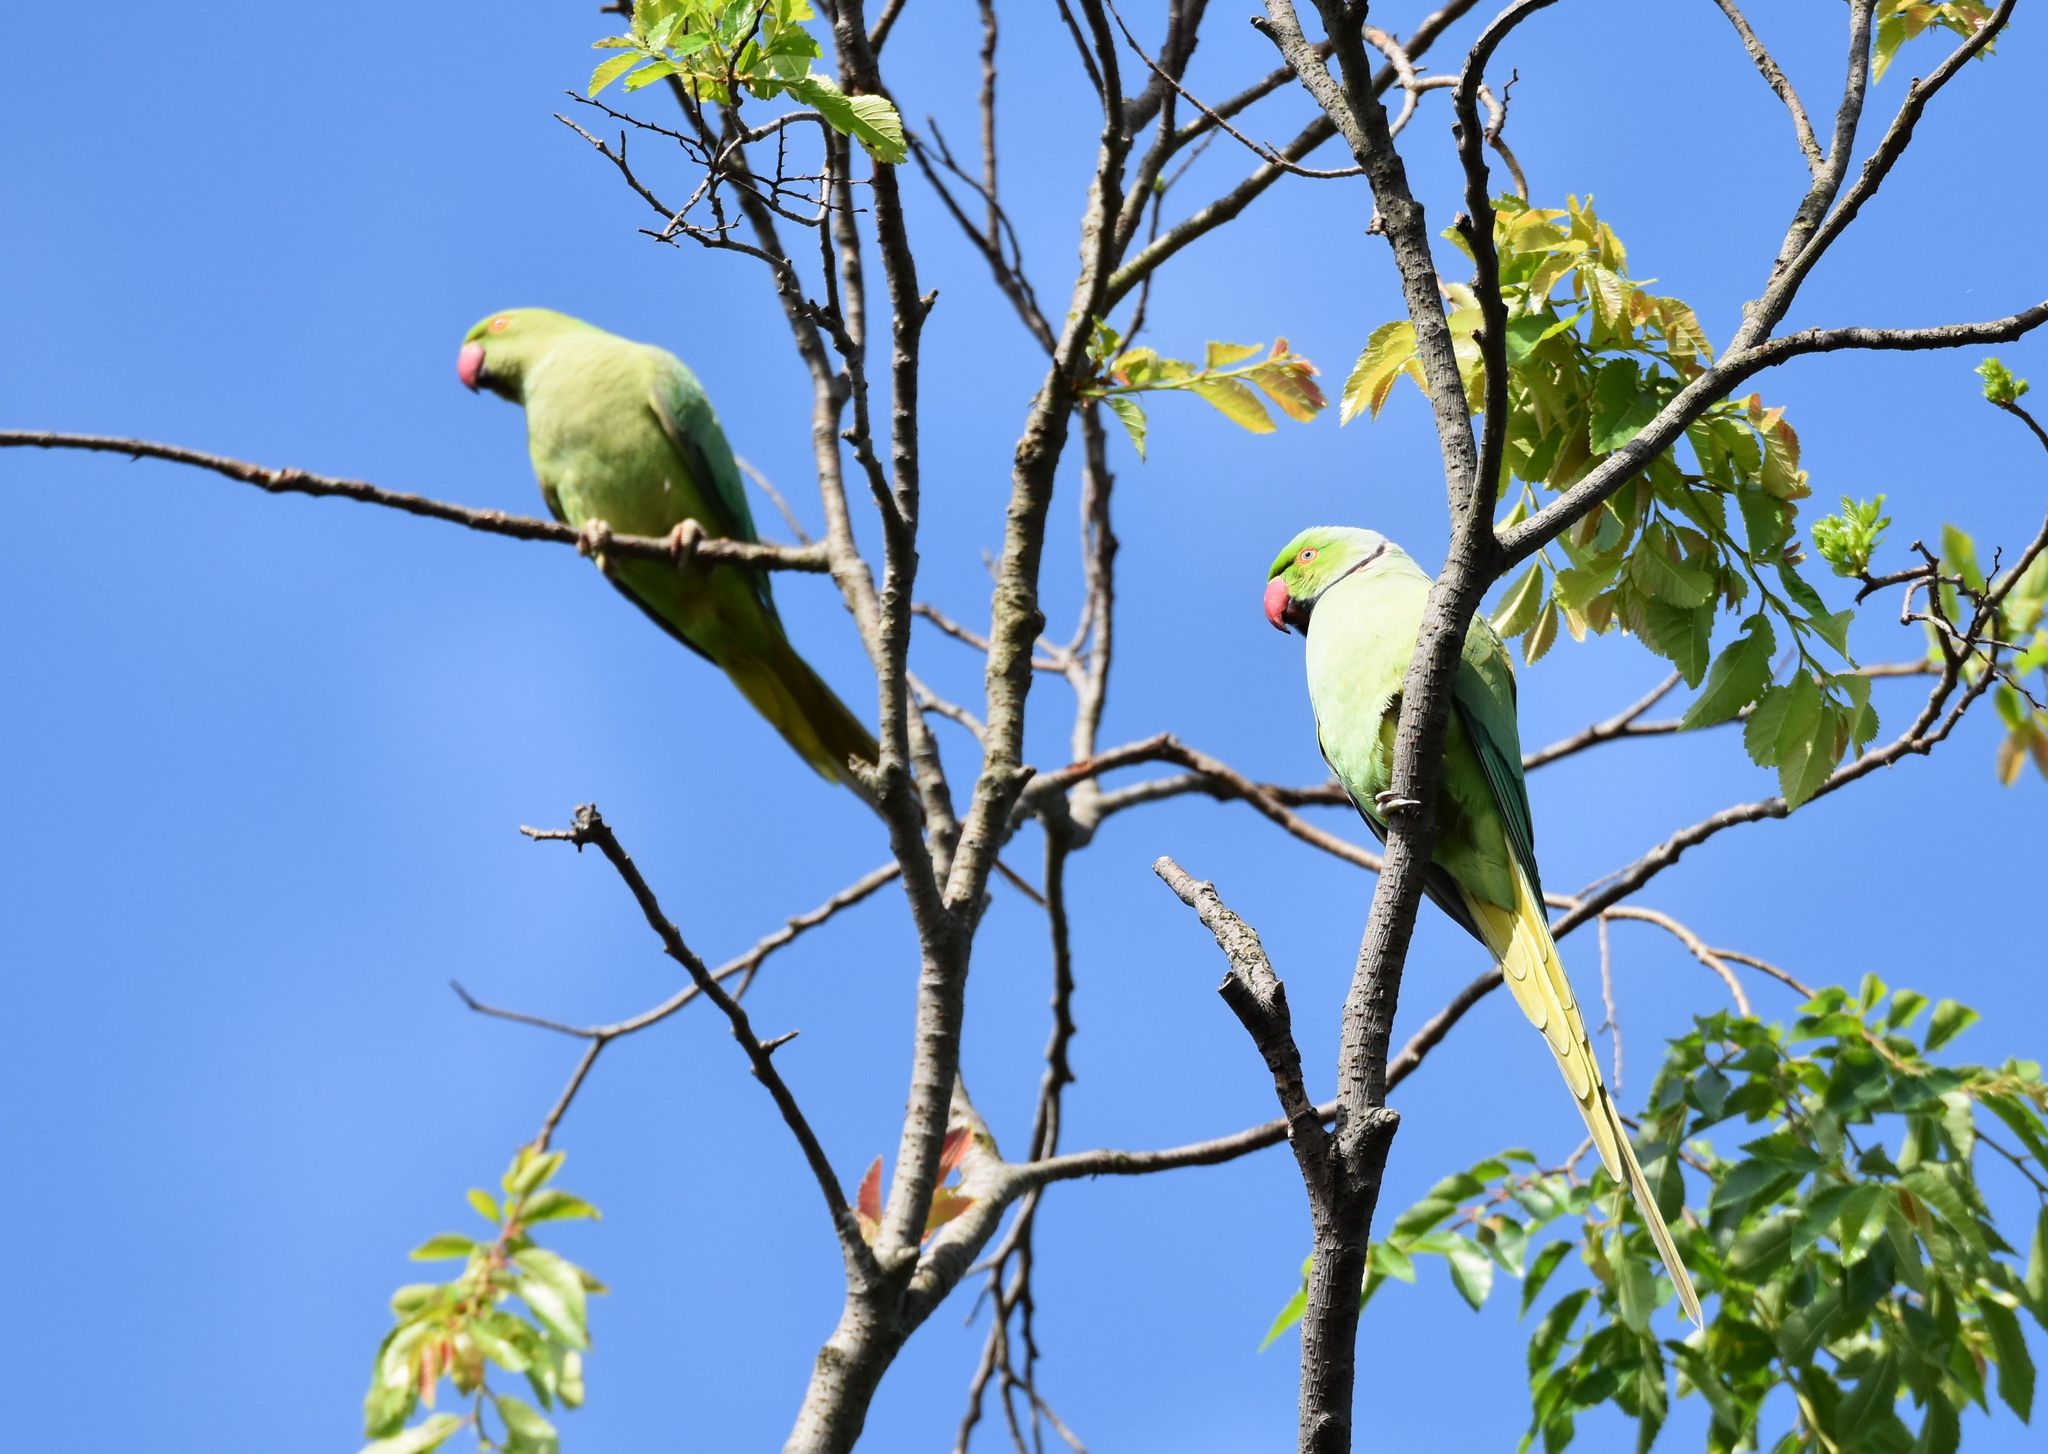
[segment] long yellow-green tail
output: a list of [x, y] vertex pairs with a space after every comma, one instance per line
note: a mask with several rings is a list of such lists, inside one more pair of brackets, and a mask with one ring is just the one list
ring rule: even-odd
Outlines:
[[1528, 1019], [1543, 1033], [1570, 1088], [1607, 1172], [1628, 1187], [1676, 1288], [1683, 1311], [1696, 1326], [1704, 1322], [1698, 1297], [1632, 1148], [1627, 1131], [1602, 1080], [1588, 1034], [1548, 926], [1547, 917], [1525, 874], [1516, 866], [1517, 906], [1513, 912], [1466, 895], [1464, 901], [1487, 945], [1500, 962], [1506, 982]]
[[776, 632], [760, 652], [736, 653], [720, 663], [748, 701], [814, 769], [824, 776], [865, 793], [865, 788], [847, 766], [852, 759], [871, 766], [878, 758], [877, 744], [868, 729], [816, 674], [789, 643]]

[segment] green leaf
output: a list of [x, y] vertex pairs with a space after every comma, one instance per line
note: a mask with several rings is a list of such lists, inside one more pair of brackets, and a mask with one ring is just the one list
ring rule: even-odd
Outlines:
[[2038, 1217], [2032, 1241], [2023, 1287], [2032, 1303], [2037, 1322], [2048, 1328], [2048, 1206], [2044, 1206]]
[[1953, 1000], [1945, 998], [1936, 1004], [1932, 1013], [1925, 1040], [1925, 1049], [1930, 1053], [1941, 1048], [1977, 1021], [1979, 1016], [1976, 1011]]
[[1275, 432], [1276, 427], [1268, 411], [1255, 391], [1235, 378], [1192, 378], [1186, 386], [1233, 422], [1250, 432], [1262, 434]]
[[1371, 1244], [1369, 1251], [1369, 1264], [1380, 1275], [1413, 1284], [1416, 1277], [1412, 1262], [1406, 1251], [1390, 1242], [1379, 1241]]
[[1972, 538], [1954, 526], [1945, 524], [1942, 533], [1942, 564], [1949, 573], [1959, 575], [1972, 590], [1982, 591], [1986, 583], [1984, 575], [1978, 563]]
[[1676, 667], [1689, 687], [1698, 687], [1707, 672], [1710, 652], [1709, 637], [1715, 612], [1711, 605], [1688, 609], [1653, 600], [1645, 605], [1645, 623], [1651, 644]]
[[1306, 1300], [1306, 1286], [1296, 1292], [1280, 1310], [1259, 1345], [1259, 1351], [1263, 1352], [1268, 1347], [1285, 1331], [1298, 1323], [1305, 1312]]
[[1561, 618], [1561, 614], [1553, 600], [1545, 600], [1535, 622], [1524, 639], [1524, 663], [1532, 666], [1545, 655], [1556, 639]]
[[1596, 454], [1606, 454], [1631, 439], [1657, 414], [1657, 400], [1641, 391], [1637, 364], [1626, 360], [1614, 360], [1602, 366], [1595, 378], [1588, 428], [1588, 447]]
[[497, 1202], [488, 1192], [480, 1188], [471, 1188], [467, 1194], [468, 1203], [481, 1215], [495, 1224], [500, 1222], [501, 1218]]
[[1452, 1281], [1458, 1292], [1475, 1311], [1483, 1305], [1492, 1288], [1494, 1277], [1494, 1263], [1487, 1253], [1469, 1240], [1461, 1237], [1453, 1237], [1445, 1251]]
[[1360, 413], [1368, 410], [1377, 417], [1398, 376], [1409, 371], [1420, 387], [1420, 369], [1415, 357], [1416, 341], [1412, 321], [1398, 320], [1383, 325], [1374, 331], [1345, 383], [1340, 402], [1340, 423], [1348, 423]]
[[537, 1317], [555, 1335], [570, 1346], [580, 1350], [588, 1348], [585, 1289], [578, 1269], [556, 1254], [537, 1247], [528, 1247], [512, 1254], [512, 1259], [525, 1273], [515, 1282], [515, 1290]]
[[[1800, 670], [1787, 686], [1772, 753], [1779, 768], [1780, 789], [1789, 807], [1795, 808], [1811, 798], [1839, 759], [1841, 745], [1830, 704], [1824, 700], [1818, 683], [1810, 673]], [[1763, 703], [1750, 721], [1753, 728], [1763, 715]], [[1745, 744], [1751, 741], [1746, 731]]]
[[1754, 1284], [1761, 1283], [1785, 1264], [1789, 1257], [1792, 1233], [1797, 1221], [1797, 1214], [1789, 1210], [1775, 1213], [1740, 1236], [1731, 1247], [1726, 1262], [1726, 1270], [1731, 1277]]
[[402, 1320], [410, 1317], [429, 1305], [449, 1295], [453, 1284], [417, 1283], [400, 1286], [391, 1296], [390, 1305], [394, 1315]]
[[510, 1372], [523, 1373], [529, 1368], [531, 1361], [518, 1345], [502, 1334], [497, 1325], [498, 1319], [476, 1319], [468, 1323], [468, 1331], [483, 1355]]
[[2002, 406], [2013, 404], [2021, 396], [2029, 391], [2029, 384], [2023, 379], [2018, 379], [1995, 357], [1987, 357], [1975, 370], [1983, 381], [1983, 393], [1987, 401]]
[[1865, 1450], [1873, 1447], [1873, 1438], [1885, 1421], [1893, 1417], [1898, 1388], [1897, 1354], [1887, 1349], [1842, 1400], [1831, 1431], [1838, 1446], [1846, 1450]]
[[902, 163], [908, 154], [901, 118], [894, 105], [885, 97], [870, 95], [848, 96], [831, 78], [815, 73], [789, 81], [785, 88], [796, 99], [815, 108], [834, 129], [857, 140], [875, 161], [888, 164]]
[[587, 88], [587, 94], [594, 97], [627, 72], [649, 58], [643, 52], [631, 51], [602, 61], [593, 70]]
[[2035, 1382], [2035, 1368], [2017, 1318], [2011, 1310], [1990, 1296], [1981, 1296], [1977, 1301], [1978, 1312], [1992, 1341], [1993, 1355], [1998, 1367], [1997, 1387], [2000, 1398], [2024, 1421], [2030, 1418]]
[[409, 1255], [411, 1260], [426, 1261], [466, 1258], [476, 1251], [477, 1243], [468, 1237], [452, 1233], [445, 1233], [434, 1236], [411, 1251]]
[[624, 89], [630, 93], [676, 73], [676, 67], [668, 60], [658, 59], [626, 76], [623, 83]]
[[1759, 612], [1743, 622], [1743, 634], [1721, 651], [1708, 673], [1705, 688], [1685, 712], [1680, 725], [1688, 729], [1729, 721], [1759, 696], [1769, 681], [1772, 657], [1776, 648], [1775, 637], [1768, 618]]
[[1543, 569], [1540, 562], [1530, 566], [1507, 591], [1491, 619], [1495, 632], [1504, 638], [1511, 638], [1524, 632], [1534, 623], [1544, 596], [1542, 591]]
[[508, 1395], [495, 1395], [493, 1401], [510, 1437], [506, 1454], [558, 1454], [559, 1437], [553, 1425], [536, 1410], [518, 1398]]
[[543, 1153], [536, 1152], [531, 1146], [522, 1146], [501, 1180], [502, 1189], [514, 1198], [528, 1195], [554, 1176], [565, 1159], [565, 1153], [558, 1151]]
[[1648, 1262], [1638, 1257], [1624, 1255], [1615, 1268], [1617, 1308], [1623, 1324], [1639, 1333], [1647, 1332], [1650, 1319], [1655, 1307], [1655, 1277]]
[[1920, 1433], [1913, 1446], [1912, 1454], [1956, 1454], [1960, 1444], [1960, 1422], [1955, 1408], [1937, 1389], [1929, 1401]]
[[373, 1441], [364, 1447], [360, 1454], [430, 1454], [464, 1426], [465, 1420], [459, 1416], [446, 1412], [434, 1414], [420, 1424], [393, 1436]]
[[1520, 1310], [1521, 1315], [1526, 1316], [1534, 1301], [1560, 1264], [1572, 1249], [1572, 1243], [1560, 1240], [1547, 1244], [1531, 1265], [1524, 1281]]
[[1103, 401], [1117, 417], [1131, 440], [1141, 461], [1146, 458], [1146, 445], [1147, 423], [1144, 411], [1137, 401], [1126, 395], [1112, 394], [1104, 397]]
[[570, 1219], [601, 1220], [601, 1215], [596, 1208], [581, 1199], [555, 1188], [545, 1188], [528, 1197], [520, 1206], [518, 1216], [521, 1224], [530, 1225], [547, 1221]]
[[1258, 344], [1245, 345], [1211, 340], [1206, 346], [1204, 368], [1211, 371], [1228, 367], [1260, 353], [1263, 346]]
[[1658, 548], [1658, 542], [1647, 538], [1629, 557], [1627, 572], [1632, 583], [1647, 596], [1676, 607], [1692, 608], [1707, 604], [1714, 594], [1713, 580], [1705, 571], [1690, 563], [1671, 559]]

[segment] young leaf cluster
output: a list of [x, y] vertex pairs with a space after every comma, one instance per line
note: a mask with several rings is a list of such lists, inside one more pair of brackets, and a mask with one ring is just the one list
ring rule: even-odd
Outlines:
[[[1505, 587], [1491, 620], [1504, 637], [1521, 637], [1525, 662], [1540, 660], [1560, 636], [1624, 630], [1671, 663], [1699, 694], [1685, 716], [1688, 726], [1712, 725], [1754, 711], [1746, 745], [1760, 765], [1777, 767], [1788, 802], [1804, 801], [1848, 751], [1876, 735], [1868, 682], [1847, 670], [1850, 610], [1832, 611], [1803, 574], [1795, 530], [1798, 503], [1810, 494], [1797, 435], [1780, 410], [1753, 394], [1717, 403], [1687, 429], [1683, 444], [1658, 456], [1638, 479], [1566, 532]], [[1588, 200], [1544, 210], [1507, 195], [1497, 200], [1494, 236], [1506, 309], [1507, 431], [1500, 496], [1510, 504], [1500, 527], [1516, 525], [1538, 506], [1538, 491], [1566, 490], [1627, 442], [1712, 359], [1712, 348], [1694, 310], [1680, 299], [1655, 294], [1629, 274], [1626, 247]], [[1402, 375], [1423, 383], [1412, 324], [1403, 319], [1376, 329], [1344, 386], [1340, 417], [1378, 413]], [[1445, 286], [1454, 345], [1469, 398], [1485, 398], [1480, 309], [1469, 286]], [[1710, 643], [1718, 614], [1742, 612], [1738, 634], [1715, 652]]]
[[[1875, 13], [1876, 25], [1874, 40], [1874, 78], [1882, 79], [1900, 47], [1907, 42], [1931, 31], [1942, 30], [1963, 38], [1971, 37], [1989, 21], [1993, 7], [1984, 0], [1950, 0], [1946, 3], [1928, 3], [1924, 0], [1881, 0]], [[1993, 45], [1988, 44], [1979, 54], [1986, 58], [1992, 53]]]
[[[2036, 1373], [2021, 1330], [2021, 1314], [2048, 1328], [2048, 1092], [2037, 1064], [1941, 1065], [1930, 1058], [1977, 1018], [1966, 1006], [1887, 987], [1872, 977], [1858, 991], [1830, 988], [1807, 1003], [1789, 1029], [1724, 1013], [1704, 1018], [1669, 1050], [1637, 1149], [1701, 1292], [1719, 1297], [1705, 1329], [1660, 1339], [1651, 1316], [1671, 1295], [1634, 1208], [1611, 1184], [1582, 1182], [1570, 1167], [1539, 1171], [1527, 1152], [1509, 1151], [1438, 1183], [1372, 1249], [1365, 1299], [1387, 1278], [1413, 1281], [1417, 1254], [1444, 1257], [1456, 1289], [1477, 1308], [1502, 1270], [1521, 1279], [1525, 1315], [1573, 1253], [1590, 1276], [1545, 1307], [1527, 1348], [1533, 1419], [1524, 1449], [1540, 1438], [1549, 1454], [1572, 1443], [1576, 1414], [1609, 1401], [1637, 1420], [1644, 1450], [1666, 1420], [1672, 1388], [1710, 1406], [1709, 1454], [1747, 1450], [1946, 1454], [1958, 1447], [1960, 1410], [1996, 1397], [2024, 1420], [2031, 1412]], [[2041, 1197], [2024, 1263], [1993, 1220], [1977, 1178], [1985, 1155], [2013, 1164]], [[1688, 1210], [1685, 1164], [1704, 1176], [1708, 1199]], [[1770, 1397], [1780, 1387], [1792, 1391], [1792, 1428], [1765, 1428], [1784, 1406]], [[1732, 1157], [1715, 1152], [1709, 1131], [1741, 1145]]]
[[593, 97], [617, 80], [630, 92], [673, 75], [698, 103], [736, 104], [741, 91], [763, 101], [785, 95], [815, 110], [833, 129], [854, 139], [878, 162], [894, 164], [906, 159], [906, 142], [900, 114], [885, 96], [846, 94], [833, 79], [812, 67], [823, 51], [803, 24], [816, 16], [808, 0], [634, 0], [628, 33], [595, 41], [594, 48], [621, 52], [597, 65], [588, 84]]
[[1810, 529], [1815, 550], [1831, 565], [1836, 575], [1855, 577], [1867, 576], [1871, 559], [1891, 523], [1891, 517], [1882, 514], [1886, 496], [1880, 493], [1872, 500], [1859, 502], [1843, 495], [1840, 513], [1816, 520]]
[[[973, 1132], [965, 1127], [957, 1127], [948, 1133], [943, 1143], [938, 1175], [939, 1185], [934, 1191], [923, 1231], [925, 1238], [973, 1206], [976, 1200], [956, 1186], [945, 1184], [960, 1167], [972, 1143]], [[879, 1233], [883, 1208], [882, 1177], [882, 1158], [878, 1155], [869, 1166], [857, 1190], [855, 1205], [856, 1216], [864, 1239], [872, 1246]]]
[[[417, 1261], [463, 1260], [462, 1272], [449, 1282], [409, 1284], [398, 1289], [390, 1302], [396, 1322], [378, 1347], [365, 1406], [366, 1454], [430, 1454], [466, 1425], [474, 1430], [479, 1448], [513, 1454], [559, 1454], [559, 1436], [544, 1410], [580, 1407], [584, 1397], [582, 1354], [588, 1347], [587, 1297], [606, 1290], [590, 1273], [534, 1242], [530, 1228], [545, 1222], [599, 1217], [590, 1204], [550, 1184], [565, 1156], [523, 1146], [501, 1179], [501, 1197], [473, 1188], [467, 1196], [471, 1206], [497, 1229], [487, 1240], [449, 1232], [432, 1237], [410, 1254]], [[444, 1377], [471, 1406], [466, 1415], [440, 1411], [407, 1428], [406, 1421], [422, 1405], [431, 1410]], [[540, 1407], [489, 1386], [492, 1369], [523, 1375]]]
[[1310, 361], [1292, 352], [1285, 337], [1277, 339], [1263, 358], [1260, 346], [1210, 341], [1201, 364], [1165, 357], [1149, 347], [1124, 349], [1122, 335], [1098, 318], [1087, 352], [1095, 373], [1079, 390], [1083, 398], [1100, 399], [1121, 421], [1141, 459], [1145, 456], [1148, 421], [1136, 395], [1168, 391], [1192, 392], [1232, 422], [1253, 433], [1272, 433], [1276, 427], [1266, 402], [1297, 422], [1311, 421], [1328, 403], [1315, 381], [1318, 371]]
[[[1991, 647], [1979, 646], [1961, 663], [1962, 676], [1973, 683], [1994, 668], [2000, 678], [1991, 687], [1992, 701], [2006, 733], [1996, 752], [1994, 766], [2001, 783], [2013, 785], [2030, 759], [2044, 778], [2048, 778], [2048, 712], [2036, 703], [2048, 699], [2048, 569], [2048, 552], [2041, 554], [2014, 580], [1992, 614], [1988, 635], [2015, 648], [2008, 660], [1994, 666]], [[1974, 539], [1955, 525], [1945, 525], [1942, 532], [1940, 613], [1950, 623], [1965, 620], [1994, 584], [1980, 565]], [[1927, 624], [1932, 660], [1941, 662], [1940, 628], [1933, 621]], [[2011, 381], [2024, 391], [2025, 381]]]

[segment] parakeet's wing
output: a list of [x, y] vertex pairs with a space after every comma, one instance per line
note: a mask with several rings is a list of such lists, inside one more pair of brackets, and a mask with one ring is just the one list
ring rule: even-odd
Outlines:
[[[701, 386], [677, 359], [662, 357], [649, 392], [649, 404], [662, 431], [713, 518], [702, 521], [707, 535], [751, 542], [758, 538], [736, 461]], [[763, 609], [772, 617], [776, 615], [766, 571], [746, 572]]]
[[[1468, 909], [1454, 879], [1440, 863], [1432, 862], [1425, 871], [1424, 892], [1445, 914], [1475, 938], [1484, 937]], [[1376, 806], [1360, 800], [1355, 792], [1350, 794], [1362, 820], [1380, 844], [1385, 845], [1387, 837], [1385, 820], [1378, 812]], [[1382, 723], [1382, 729], [1390, 737], [1399, 712], [1400, 698], [1395, 696]], [[1342, 782], [1342, 775], [1325, 746], [1322, 751], [1326, 761]], [[1391, 759], [1391, 743], [1387, 749]]]
[[1541, 887], [1533, 840], [1533, 823], [1527, 796], [1517, 718], [1515, 681], [1507, 648], [1484, 617], [1475, 617], [1467, 636], [1461, 665], [1454, 687], [1454, 706], [1484, 771], [1506, 830], [1510, 847], [1541, 902]]

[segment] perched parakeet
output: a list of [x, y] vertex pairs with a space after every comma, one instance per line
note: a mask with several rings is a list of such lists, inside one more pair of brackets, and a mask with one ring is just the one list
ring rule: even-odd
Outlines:
[[[751, 541], [757, 536], [733, 454], [699, 381], [677, 357], [548, 309], [514, 309], [490, 314], [468, 332], [459, 353], [458, 374], [465, 387], [495, 392], [525, 409], [532, 463], [549, 510], [576, 529], [599, 520], [621, 535], [664, 536], [689, 519], [709, 536]], [[768, 573], [704, 561], [676, 568], [661, 561], [623, 559], [604, 563], [614, 583], [661, 627], [723, 670], [760, 714], [822, 775], [860, 789], [848, 761], [874, 762], [878, 751], [870, 732], [790, 646], [773, 605]]]
[[[1628, 1187], [1654, 1239], [1688, 1318], [1701, 1322], [1700, 1304], [1601, 1075], [1583, 1019], [1549, 930], [1536, 862], [1517, 722], [1514, 679], [1506, 648], [1484, 618], [1474, 618], [1464, 643], [1440, 784], [1436, 841], [1425, 887], [1430, 898], [1493, 953], [1517, 1002], [1548, 1042], [1608, 1173]], [[1400, 695], [1416, 646], [1432, 581], [1404, 551], [1373, 530], [1320, 526], [1300, 533], [1273, 561], [1263, 601], [1273, 626], [1305, 633], [1308, 684], [1323, 755], [1374, 833], [1384, 841]]]

